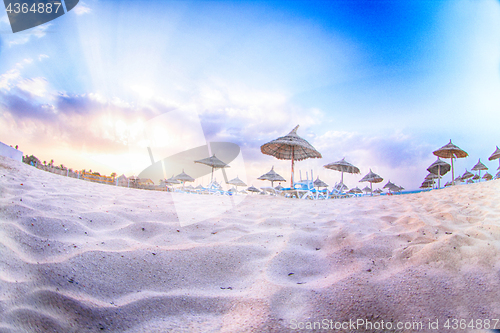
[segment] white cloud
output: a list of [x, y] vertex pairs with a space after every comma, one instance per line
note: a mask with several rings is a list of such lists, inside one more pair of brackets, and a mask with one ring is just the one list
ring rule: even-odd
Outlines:
[[0, 76], [0, 89], [10, 90], [11, 88], [17, 84], [21, 78], [21, 74], [20, 70], [27, 64], [29, 64], [33, 62], [33, 60], [28, 58], [20, 62], [15, 65], [12, 69], [1, 75]]
[[7, 15], [6, 14], [2, 16], [0, 16], [0, 23], [4, 23], [9, 24], [9, 20]]
[[39, 61], [41, 61], [46, 58], [49, 58], [49, 56], [45, 54], [40, 54], [38, 58]]
[[76, 15], [80, 15], [87, 14], [91, 12], [91, 9], [88, 7], [82, 2], [81, 2], [72, 10], [74, 11]]
[[17, 87], [22, 90], [28, 92], [33, 95], [39, 97], [44, 97], [47, 93], [47, 92], [49, 85], [48, 81], [44, 78], [35, 78], [31, 79], [25, 79], [18, 83]]
[[8, 42], [9, 47], [15, 45], [21, 45], [26, 43], [30, 40], [31, 36], [35, 36], [39, 38], [45, 37], [47, 29], [51, 26], [51, 23], [47, 23], [28, 30], [27, 31], [14, 34]]

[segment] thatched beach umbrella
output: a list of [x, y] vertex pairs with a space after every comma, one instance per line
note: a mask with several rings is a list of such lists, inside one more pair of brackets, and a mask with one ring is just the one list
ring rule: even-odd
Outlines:
[[351, 189], [348, 191], [348, 193], [361, 194], [364, 192], [360, 189], [358, 188], [360, 187], [356, 187]]
[[322, 158], [322, 155], [311, 145], [304, 139], [300, 137], [296, 133], [299, 126], [298, 124], [289, 134], [274, 140], [261, 146], [261, 152], [264, 154], [270, 155], [283, 160], [291, 160], [291, 188], [293, 188], [294, 161], [300, 161], [309, 158]]
[[473, 177], [475, 175], [473, 174], [466, 169], [466, 171], [461, 177], [460, 176], [461, 180], [465, 180]]
[[433, 186], [434, 182], [434, 180], [428, 180], [424, 181], [421, 185], [420, 188], [429, 188]]
[[172, 177], [166, 180], [165, 179], [165, 183], [173, 185], [182, 183], [179, 180], [175, 179], [175, 178], [172, 174]]
[[477, 164], [470, 170], [474, 171], [478, 171], [479, 173], [479, 179], [481, 176], [481, 170], [488, 170], [488, 168], [479, 160], [481, 159], [479, 159]]
[[383, 186], [384, 190], [386, 187], [389, 191], [389, 192], [393, 191], [391, 192], [397, 192], [399, 189], [399, 187], [390, 181], [389, 181]]
[[429, 173], [429, 175], [428, 173], [424, 179], [427, 180], [431, 180], [438, 179], [439, 177], [438, 175], [431, 173]]
[[440, 188], [440, 180], [443, 175], [450, 171], [451, 167], [451, 165], [446, 162], [442, 160], [438, 157], [436, 161], [431, 164], [427, 169], [427, 171], [438, 176], [438, 188]]
[[[453, 180], [454, 178], [453, 158], [464, 158], [468, 156], [467, 152], [466, 152], [458, 147], [452, 143], [450, 138], [450, 142], [446, 145], [433, 152], [434, 155], [443, 158], [450, 158], [451, 160], [451, 164], [452, 178]], [[454, 184], [454, 180], [452, 182], [452, 184]]]
[[372, 184], [375, 183], [379, 183], [383, 181], [383, 178], [376, 174], [372, 172], [371, 168], [369, 172], [369, 173], [362, 178], [359, 182], [370, 182], [370, 189], [372, 189]]
[[429, 175], [428, 173], [424, 179], [425, 180], [423, 181], [432, 180], [434, 184], [434, 182], [435, 178], [436, 180], [437, 178], [439, 183], [439, 176], [435, 174], [431, 173], [429, 173]]
[[271, 181], [271, 187], [273, 187], [273, 186], [274, 181], [286, 181], [281, 175], [277, 174], [274, 170], [274, 165], [271, 170], [265, 174], [256, 179], [261, 180], [266, 180]]
[[256, 188], [252, 185], [253, 186], [248, 187], [247, 190], [247, 191], [254, 192], [261, 192], [260, 190]]
[[193, 162], [196, 163], [204, 164], [211, 167], [212, 169], [211, 178], [211, 182], [213, 181], [213, 177], [214, 169], [230, 167], [228, 165], [216, 157], [214, 153], [214, 155], [208, 158], [203, 159], [195, 161]]
[[372, 192], [371, 188], [370, 188], [367, 186], [366, 186], [361, 190], [364, 191], [367, 195], [368, 192]]
[[354, 174], [359, 174], [360, 172], [359, 168], [356, 167], [350, 163], [346, 161], [345, 162], [345, 158], [342, 158], [342, 160], [324, 165], [325, 168], [333, 170], [340, 171], [341, 173], [341, 182], [343, 185], [343, 176], [344, 172], [346, 172]]
[[183, 190], [185, 182], [193, 182], [195, 179], [185, 173], [183, 169], [182, 173], [181, 173], [174, 177], [174, 179], [175, 179], [182, 182], [183, 186]]
[[495, 180], [496, 179], [500, 178], [500, 171], [498, 171], [495, 176]]
[[487, 172], [482, 178], [486, 180], [490, 180], [493, 179], [493, 176]]
[[480, 179], [479, 174], [478, 176], [477, 174], [473, 176], [472, 179], [473, 180], [479, 180]]
[[314, 186], [319, 188], [318, 189], [318, 191], [320, 187], [328, 187], [328, 184], [327, 184], [323, 181], [319, 179], [319, 175], [316, 180], [313, 183]]
[[228, 184], [230, 184], [236, 186], [236, 193], [237, 191], [237, 187], [240, 186], [246, 186], [246, 184], [241, 180], [237, 177], [233, 179], [229, 181], [228, 180]]
[[374, 190], [373, 191], [372, 193], [380, 194], [383, 193], [383, 190], [379, 188]]
[[500, 150], [497, 145], [495, 151], [489, 158], [490, 161], [497, 159], [499, 159], [499, 169], [500, 167]]

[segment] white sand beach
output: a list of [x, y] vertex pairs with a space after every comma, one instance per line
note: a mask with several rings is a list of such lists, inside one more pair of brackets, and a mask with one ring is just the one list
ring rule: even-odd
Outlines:
[[[498, 180], [414, 194], [315, 201], [255, 195], [248, 195], [232, 209], [201, 222], [181, 226], [175, 208], [173, 195], [181, 196], [197, 212], [215, 204], [211, 196], [139, 190], [92, 183], [48, 173], [4, 157], [0, 158], [0, 332], [260, 332], [329, 331], [310, 325], [365, 320], [374, 323], [422, 322], [422, 329], [400, 329], [391, 331], [471, 331], [489, 319], [493, 325], [500, 315], [500, 184]], [[448, 319], [464, 319], [475, 326], [454, 330], [443, 326]], [[362, 326], [354, 328], [345, 326], [337, 331], [383, 331]], [[439, 330], [428, 327], [438, 320]]]

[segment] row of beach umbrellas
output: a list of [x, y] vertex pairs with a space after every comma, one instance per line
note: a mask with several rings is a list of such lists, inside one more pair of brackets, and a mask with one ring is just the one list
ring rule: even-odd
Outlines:
[[[298, 124], [291, 132], [286, 135], [271, 141], [261, 146], [261, 153], [283, 160], [291, 160], [291, 175], [290, 182], [292, 188], [294, 183], [294, 162], [312, 158], [322, 158], [322, 155], [308, 142], [297, 134]], [[421, 187], [428, 187], [433, 185], [436, 178], [438, 181], [438, 187], [440, 187], [440, 180], [442, 176], [451, 170], [452, 174], [452, 182], [455, 182], [453, 162], [455, 158], [463, 158], [469, 156], [466, 152], [455, 145], [450, 141], [448, 144], [433, 152], [438, 159], [426, 169], [429, 171]], [[360, 169], [348, 162], [344, 158], [338, 161], [324, 165], [325, 168], [341, 172], [341, 179], [340, 184], [343, 185], [343, 177], [345, 172], [353, 174], [360, 174]], [[229, 167], [227, 164], [217, 158], [215, 155], [195, 162], [207, 165], [212, 168], [211, 183], [213, 182], [213, 173], [216, 169]], [[373, 183], [379, 183], [383, 181], [382, 177], [376, 174], [370, 169], [369, 173], [364, 176], [359, 182], [370, 182], [370, 188], [366, 187], [364, 191], [373, 193]], [[270, 171], [258, 178], [260, 180], [267, 180], [271, 182], [271, 186], [274, 187], [274, 181], [287, 181], [282, 176], [276, 173], [273, 166]], [[176, 184], [194, 181], [194, 179], [183, 172], [180, 174], [165, 181], [169, 184]], [[247, 186], [242, 180], [237, 177], [226, 183], [236, 186], [236, 191], [238, 186]], [[383, 187], [391, 191], [401, 191], [402, 188], [390, 182]], [[471, 169], [474, 171], [479, 171], [488, 169], [480, 161]], [[500, 159], [500, 149], [497, 147], [496, 151], [490, 156], [489, 160]], [[314, 187], [327, 187], [327, 184], [317, 178], [314, 183]], [[450, 158], [451, 165], [440, 159], [442, 158]], [[362, 193], [362, 190], [356, 188], [352, 191], [358, 191]], [[252, 192], [252, 185], [247, 190]], [[472, 173], [470, 177], [475, 177]], [[469, 177], [468, 173], [465, 176]]]
[[[297, 133], [299, 126], [298, 124], [291, 132], [286, 135], [271, 141], [261, 146], [261, 153], [283, 160], [291, 160], [291, 186], [293, 188], [294, 162], [303, 160], [309, 158], [322, 158], [322, 155], [310, 144], [304, 139], [300, 137]], [[327, 164], [325, 168], [342, 172], [340, 184], [343, 184], [343, 177], [345, 172], [353, 174], [360, 174], [360, 169], [348, 162], [343, 158], [342, 160]], [[360, 182], [369, 182], [370, 186], [369, 191], [373, 192], [372, 184], [382, 182], [384, 178], [374, 173], [370, 168], [370, 172], [361, 179]], [[257, 179], [271, 180], [272, 183], [277, 180], [284, 181], [284, 177], [277, 175], [272, 168], [271, 171]], [[319, 177], [314, 185], [315, 187], [328, 187], [325, 183], [320, 183]], [[363, 191], [356, 187], [353, 191], [360, 193]], [[389, 190], [394, 190], [398, 186], [390, 183], [395, 186]]]
[[[475, 166], [470, 171], [478, 171], [477, 176], [467, 170], [463, 175], [456, 178], [454, 176], [454, 166], [453, 162], [455, 158], [464, 158], [468, 156], [468, 153], [452, 143], [451, 139], [448, 144], [440, 148], [432, 153], [437, 156], [437, 160], [430, 165], [427, 169], [429, 173], [424, 179], [421, 188], [428, 188], [433, 186], [436, 178], [438, 181], [438, 188], [440, 188], [440, 178], [451, 170], [452, 174], [451, 186], [457, 181], [463, 181], [471, 178], [475, 180], [481, 179], [481, 171], [489, 170], [479, 159]], [[489, 157], [490, 161], [498, 159], [500, 163], [500, 150], [497, 145], [495, 152]], [[487, 172], [483, 177], [483, 179], [492, 179], [493, 177]], [[441, 158], [450, 158], [451, 165], [440, 159]]]

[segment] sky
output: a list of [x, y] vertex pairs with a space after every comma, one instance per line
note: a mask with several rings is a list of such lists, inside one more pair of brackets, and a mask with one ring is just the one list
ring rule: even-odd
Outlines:
[[260, 146], [289, 132], [299, 124], [298, 134], [314, 146], [324, 157], [297, 162], [295, 180], [311, 172], [332, 186], [341, 179], [338, 172], [325, 169], [324, 165], [344, 158], [362, 170], [360, 175], [345, 175], [344, 180], [349, 187], [368, 185], [357, 182], [371, 169], [382, 177], [408, 189], [417, 189], [427, 174], [426, 168], [437, 158], [431, 153], [450, 141], [469, 153], [469, 157], [455, 161], [456, 175], [471, 169], [479, 159], [495, 174], [499, 161], [488, 161], [500, 139], [500, 2], [491, 0], [410, 1], [128, 1], [84, 0], [68, 13], [43, 25], [13, 34], [5, 11], [0, 10], [0, 142], [18, 146], [24, 153], [78, 170], [89, 169], [105, 174], [138, 174], [152, 163], [147, 148], [151, 146], [155, 161], [212, 142], [232, 142], [241, 148], [240, 163], [227, 170], [228, 178], [240, 177], [249, 185], [266, 186], [265, 182], [255, 179], [273, 168], [286, 179], [290, 179], [290, 161], [282, 161], [261, 153]]

